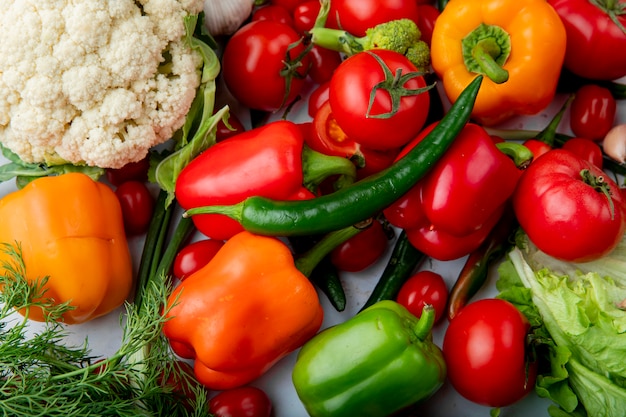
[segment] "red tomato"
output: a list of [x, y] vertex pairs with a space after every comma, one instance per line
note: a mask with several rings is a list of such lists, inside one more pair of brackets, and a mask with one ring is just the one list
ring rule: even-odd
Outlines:
[[220, 392], [209, 401], [209, 412], [218, 417], [268, 417], [271, 415], [272, 407], [271, 401], [265, 392], [258, 388], [251, 386], [245, 386]]
[[[625, 7], [624, 0], [619, 0], [611, 2], [593, 2], [586, 0], [549, 0], [549, 2], [561, 18], [565, 27], [567, 39], [564, 67], [576, 74], [585, 78], [603, 80], [613, 80], [626, 75], [626, 34], [623, 29], [626, 25], [626, 15], [618, 12]], [[606, 11], [602, 10], [601, 5], [609, 5], [613, 6], [616, 19], [621, 23], [621, 28], [614, 22]]]
[[293, 16], [294, 26], [299, 33], [304, 33], [312, 28], [317, 18], [320, 11], [321, 5], [319, 0], [311, 0], [300, 3], [296, 6], [293, 11]]
[[274, 111], [293, 101], [300, 92], [303, 86], [309, 62], [308, 56], [304, 56], [299, 66], [292, 68], [292, 73], [288, 76], [283, 73], [287, 70], [286, 60], [291, 61], [291, 66], [295, 66], [295, 61], [304, 50], [304, 46], [300, 42], [300, 36], [291, 26], [270, 20], [261, 20], [246, 24], [233, 34], [225, 46], [222, 61], [222, 72], [226, 86], [235, 98], [245, 106], [253, 109], [265, 111]]
[[336, 68], [341, 64], [342, 60], [341, 55], [336, 51], [313, 45], [308, 55], [310, 63], [309, 73], [308, 74], [313, 81], [319, 84], [329, 81]]
[[327, 81], [320, 84], [313, 90], [309, 96], [308, 101], [308, 108], [307, 106], [308, 113], [311, 118], [314, 118], [316, 114], [323, 104], [328, 101], [329, 93], [329, 88], [331, 82]]
[[524, 141], [523, 145], [527, 147], [533, 154], [533, 160], [537, 160], [536, 159], [552, 149], [552, 147], [544, 142], [540, 140], [536, 139], [529, 139]]
[[526, 317], [509, 302], [498, 299], [485, 299], [469, 303], [451, 320], [444, 336], [443, 351], [448, 371], [448, 378], [454, 388], [464, 397], [473, 402], [491, 407], [503, 407], [513, 404], [525, 396], [533, 389], [536, 377], [536, 362], [528, 363], [526, 341], [530, 326]]
[[438, 9], [433, 5], [429, 3], [423, 4], [418, 4], [418, 17], [417, 24], [419, 29], [421, 33], [421, 39], [429, 45], [431, 44], [432, 33], [437, 19], [440, 13], [439, 9]]
[[183, 280], [207, 264], [224, 245], [223, 241], [212, 239], [202, 239], [189, 244], [182, 248], [177, 254], [173, 263], [173, 275], [180, 280]]
[[307, 138], [307, 143], [312, 149], [327, 155], [353, 158], [355, 155], [360, 156], [360, 146], [355, 142], [349, 138], [337, 123], [333, 115], [329, 101], [325, 101], [320, 107], [316, 113], [313, 120], [313, 134]]
[[[404, 75], [417, 71], [415, 67], [404, 55], [388, 50], [360, 52], [346, 59], [335, 71], [330, 82], [329, 99], [333, 114], [338, 124], [349, 137], [366, 148], [378, 150], [397, 149], [413, 139], [422, 128], [429, 113], [430, 98], [427, 92], [415, 95], [407, 95], [400, 98], [396, 112], [393, 111], [392, 102], [388, 91], [378, 88], [370, 104], [370, 96], [374, 88], [381, 82], [393, 77], [399, 69]], [[408, 80], [401, 86], [396, 87], [408, 89], [417, 89], [426, 87], [426, 81], [421, 75]], [[375, 56], [379, 57], [384, 64], [379, 63]]]
[[333, 28], [341, 28], [356, 36], [364, 36], [367, 29], [375, 26], [378, 24], [402, 18], [407, 18], [411, 19], [417, 23], [418, 19], [418, 12], [416, 0], [331, 0], [329, 15], [327, 22], [327, 26]]
[[597, 142], [586, 138], [573, 138], [568, 140], [563, 144], [562, 148], [570, 151], [581, 158], [590, 162], [600, 168], [603, 168], [603, 156], [602, 149]]
[[331, 261], [340, 271], [357, 272], [365, 269], [377, 261], [386, 250], [388, 241], [383, 227], [380, 222], [375, 220], [367, 228], [335, 248], [331, 253]]
[[291, 12], [300, 4], [309, 0], [269, 0], [269, 4], [283, 7]]
[[124, 182], [133, 180], [136, 181], [146, 181], [148, 176], [148, 172], [150, 164], [148, 156], [138, 162], [131, 162], [118, 169], [106, 169], [106, 178], [113, 186], [118, 186]]
[[163, 386], [170, 388], [172, 392], [181, 402], [186, 409], [191, 410], [193, 409], [193, 403], [196, 399], [195, 391], [190, 388], [189, 382], [196, 381], [193, 368], [190, 364], [181, 360], [179, 360], [173, 363], [176, 369], [176, 373], [169, 374], [166, 380], [163, 375], [160, 375], [159, 383]]
[[513, 196], [513, 204], [516, 216], [522, 229], [526, 232], [529, 238], [540, 250], [556, 258], [572, 262], [584, 262], [600, 258], [608, 253], [616, 246], [623, 236], [626, 226], [625, 202], [616, 183], [598, 167], [565, 149], [555, 149], [545, 154], [526, 169], [520, 180]]
[[613, 126], [616, 114], [617, 105], [615, 99], [607, 88], [592, 84], [587, 84], [578, 89], [571, 104], [570, 111], [570, 126], [574, 135], [598, 141], [602, 140]]
[[115, 191], [121, 206], [125, 230], [128, 235], [135, 235], [145, 233], [147, 230], [151, 220], [155, 203], [152, 195], [144, 182], [138, 181], [126, 181], [118, 186]]
[[424, 305], [428, 304], [433, 306], [435, 310], [435, 322], [438, 322], [444, 314], [448, 297], [448, 290], [443, 277], [439, 274], [432, 271], [425, 270], [418, 272], [409, 278], [402, 286], [395, 300], [408, 309], [411, 313], [417, 317], [421, 316]]
[[251, 18], [252, 21], [265, 20], [269, 20], [274, 21], [285, 24], [289, 26], [294, 27], [294, 21], [292, 16], [289, 10], [282, 6], [269, 4], [258, 8], [255, 10]]

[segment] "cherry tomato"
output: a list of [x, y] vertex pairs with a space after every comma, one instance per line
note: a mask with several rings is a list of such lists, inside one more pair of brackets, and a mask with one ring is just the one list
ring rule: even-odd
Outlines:
[[341, 55], [336, 51], [313, 45], [308, 55], [310, 63], [310, 66], [308, 75], [313, 81], [319, 84], [329, 81], [336, 68], [341, 64], [342, 60]]
[[439, 9], [433, 5], [429, 3], [423, 4], [418, 4], [418, 17], [417, 24], [419, 29], [421, 33], [421, 39], [429, 45], [431, 44], [432, 34], [436, 21], [440, 13]]
[[331, 0], [329, 15], [327, 22], [327, 26], [333, 28], [341, 28], [356, 36], [365, 36], [366, 30], [379, 24], [393, 20], [404, 18], [408, 18], [414, 20], [417, 24], [418, 18], [418, 10], [416, 0]]
[[585, 160], [590, 162], [599, 168], [603, 168], [603, 156], [602, 149], [597, 142], [586, 138], [573, 138], [568, 140], [563, 144], [562, 148], [570, 151]]
[[177, 373], [172, 373], [165, 379], [163, 373], [160, 377], [159, 383], [163, 386], [170, 388], [172, 392], [187, 410], [193, 410], [193, 404], [196, 399], [195, 393], [189, 384], [189, 383], [193, 381], [198, 384], [195, 379], [193, 367], [188, 363], [182, 360], [178, 360], [172, 364], [176, 369]]
[[209, 262], [221, 248], [224, 244], [223, 241], [212, 239], [203, 239], [191, 243], [182, 248], [177, 254], [173, 263], [173, 273], [176, 278], [183, 280], [201, 268]]
[[570, 108], [570, 126], [574, 135], [598, 141], [602, 140], [613, 126], [616, 114], [617, 105], [615, 99], [607, 88], [592, 84], [586, 84], [578, 89], [576, 92]]
[[448, 290], [445, 282], [442, 276], [434, 271], [424, 270], [418, 272], [409, 278], [402, 286], [395, 300], [408, 309], [411, 313], [417, 317], [421, 316], [424, 305], [428, 304], [433, 306], [435, 310], [435, 322], [439, 321], [445, 312], [448, 296]]
[[268, 417], [271, 415], [272, 407], [271, 401], [265, 392], [257, 387], [248, 386], [235, 388], [220, 392], [209, 401], [209, 412], [218, 417]]
[[515, 306], [507, 301], [498, 299], [484, 299], [470, 303], [451, 320], [444, 336], [443, 351], [448, 371], [448, 378], [454, 388], [464, 397], [473, 402], [490, 407], [504, 407], [519, 401], [533, 389], [536, 377], [536, 362], [527, 362], [527, 337], [530, 327], [528, 320]]
[[300, 3], [296, 6], [293, 11], [293, 16], [294, 26], [299, 33], [304, 33], [312, 28], [316, 20], [320, 10], [321, 6], [319, 0], [311, 0]]
[[313, 121], [313, 131], [311, 136], [305, 139], [309, 140], [307, 143], [312, 149], [327, 155], [351, 158], [360, 156], [360, 146], [355, 142], [349, 138], [337, 123], [333, 115], [330, 102], [326, 101], [320, 106], [315, 115]]
[[115, 169], [106, 169], [106, 177], [109, 183], [115, 186], [118, 186], [124, 182], [132, 180], [139, 181], [146, 181], [148, 176], [148, 172], [150, 164], [148, 156], [138, 162], [130, 162], [121, 168]]
[[291, 12], [300, 4], [309, 0], [269, 0], [269, 4], [283, 7], [289, 11]]
[[329, 93], [329, 88], [330, 82], [328, 81], [320, 84], [313, 90], [309, 96], [308, 101], [308, 108], [307, 106], [308, 113], [311, 118], [314, 118], [316, 114], [322, 105], [328, 101]]
[[527, 147], [533, 154], [533, 160], [535, 160], [544, 154], [552, 149], [552, 147], [546, 143], [540, 140], [536, 139], [529, 139], [524, 141], [523, 145]]
[[219, 142], [226, 139], [234, 136], [245, 131], [245, 128], [242, 123], [236, 115], [230, 112], [228, 122], [232, 129], [228, 128], [225, 123], [221, 119], [218, 123], [216, 129], [216, 141]]
[[386, 250], [388, 241], [383, 227], [380, 222], [375, 220], [367, 228], [335, 248], [330, 255], [331, 261], [340, 271], [355, 272], [362, 271], [377, 261]]
[[[370, 97], [375, 86], [386, 79], [385, 65], [392, 75], [399, 71], [405, 74], [417, 71], [415, 67], [404, 55], [388, 50], [376, 50], [360, 52], [346, 59], [335, 71], [330, 82], [329, 99], [333, 114], [338, 124], [349, 137], [366, 148], [378, 150], [385, 150], [399, 148], [414, 138], [424, 125], [429, 112], [430, 98], [427, 92], [414, 95], [405, 95], [399, 99], [397, 111], [393, 112], [389, 92], [382, 89], [377, 89], [370, 105]], [[408, 80], [402, 87], [409, 89], [417, 89], [426, 87], [426, 81], [421, 75]], [[384, 64], [379, 63], [375, 56], [379, 58]]]
[[285, 24], [289, 26], [294, 27], [294, 21], [292, 15], [289, 10], [282, 6], [278, 5], [269, 4], [258, 8], [255, 10], [251, 18], [252, 21], [265, 20], [269, 20], [274, 21]]
[[[300, 41], [300, 35], [291, 27], [285, 24], [269, 20], [260, 20], [248, 23], [234, 33], [225, 46], [222, 61], [222, 72], [226, 86], [235, 98], [245, 106], [253, 109], [265, 111], [274, 111], [292, 102], [300, 92], [304, 84], [307, 69], [309, 65], [309, 58], [305, 55], [297, 66], [295, 61], [304, 52], [304, 46]], [[289, 75], [285, 74], [289, 65], [294, 72]]]
[[154, 199], [152, 195], [144, 182], [138, 181], [126, 181], [118, 186], [115, 191], [121, 206], [125, 230], [128, 235], [134, 235], [141, 234], [146, 232], [150, 223], [154, 208]]

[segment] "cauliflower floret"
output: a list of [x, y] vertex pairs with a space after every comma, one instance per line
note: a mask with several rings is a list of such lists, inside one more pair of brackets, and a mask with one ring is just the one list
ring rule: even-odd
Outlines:
[[0, 13], [0, 142], [25, 162], [50, 164], [64, 162], [109, 168], [117, 168], [145, 157], [150, 148], [166, 141], [182, 126], [200, 83], [202, 57], [185, 42], [184, 16], [201, 13], [204, 0], [118, 0], [114, 1], [86, 0], [65, 1], [55, 0], [6, 0]]

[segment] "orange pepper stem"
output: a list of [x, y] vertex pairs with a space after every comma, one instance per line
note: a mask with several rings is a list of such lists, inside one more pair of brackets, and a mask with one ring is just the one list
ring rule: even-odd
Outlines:
[[329, 233], [311, 248], [295, 260], [296, 268], [304, 275], [309, 277], [314, 269], [322, 260], [327, 255], [336, 247], [367, 228], [372, 224], [373, 220], [371, 218], [363, 222]]
[[483, 74], [490, 78], [494, 83], [500, 84], [508, 81], [509, 73], [503, 66], [511, 53], [511, 47], [509, 34], [499, 26], [481, 24], [466, 36], [462, 41], [462, 47], [464, 62], [468, 71]]

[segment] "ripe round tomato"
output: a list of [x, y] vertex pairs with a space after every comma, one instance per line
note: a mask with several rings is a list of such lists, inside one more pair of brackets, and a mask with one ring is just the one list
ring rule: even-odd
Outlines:
[[436, 21], [440, 13], [439, 9], [432, 4], [428, 2], [426, 3], [418, 5], [418, 19], [417, 24], [419, 29], [421, 33], [421, 39], [429, 45], [431, 44], [432, 34], [434, 27]]
[[598, 167], [565, 149], [554, 149], [545, 154], [527, 168], [518, 183], [513, 198], [514, 211], [521, 227], [536, 246], [545, 253], [559, 259], [572, 262], [585, 262], [600, 258], [611, 251], [623, 237], [626, 226], [625, 203], [616, 183]]
[[321, 5], [319, 0], [310, 0], [299, 4], [294, 8], [293, 12], [293, 16], [294, 26], [299, 33], [303, 33], [309, 30], [313, 27], [316, 20], [320, 11]]
[[240, 120], [234, 113], [230, 113], [229, 116], [228, 122], [230, 126], [233, 130], [226, 126], [226, 125], [221, 119], [218, 123], [216, 129], [216, 143], [226, 139], [234, 136], [245, 131], [245, 127]]
[[598, 141], [602, 140], [613, 126], [616, 114], [617, 104], [609, 89], [593, 84], [586, 84], [578, 89], [576, 92], [570, 108], [570, 126], [573, 132], [576, 136], [590, 139]]
[[269, 4], [263, 6], [256, 9], [252, 15], [251, 19], [252, 21], [263, 20], [270, 20], [285, 24], [289, 26], [294, 27], [294, 21], [292, 16], [289, 10], [282, 6], [278, 5]]
[[[389, 50], [362, 51], [344, 60], [335, 71], [330, 82], [329, 99], [333, 114], [338, 124], [349, 137], [366, 148], [377, 150], [385, 150], [399, 148], [414, 138], [424, 125], [429, 112], [430, 98], [427, 92], [414, 95], [406, 95], [399, 98], [397, 109], [393, 109], [389, 91], [378, 87], [370, 105], [370, 97], [374, 88], [383, 81], [389, 81], [389, 77], [393, 78], [399, 69], [405, 75], [417, 71], [415, 67], [405, 56]], [[426, 87], [426, 81], [421, 75], [411, 78], [398, 88], [417, 89]], [[378, 61], [377, 56], [383, 64]]]
[[335, 248], [330, 255], [331, 261], [340, 271], [355, 272], [361, 271], [376, 262], [386, 250], [388, 241], [386, 234], [382, 225], [379, 221], [374, 220], [369, 227], [349, 239]]
[[148, 172], [150, 164], [148, 156], [138, 162], [131, 162], [118, 169], [106, 169], [106, 177], [111, 185], [118, 186], [124, 182], [132, 180], [139, 181], [146, 181], [148, 177]]
[[405, 18], [418, 22], [418, 13], [417, 2], [414, 0], [331, 0], [330, 9], [327, 22], [327, 26], [333, 28], [341, 28], [356, 36], [364, 36], [367, 29], [388, 21]]
[[309, 0], [270, 0], [268, 4], [280, 6], [285, 8], [291, 12], [300, 4]]
[[598, 143], [598, 142], [585, 138], [573, 138], [568, 140], [563, 144], [562, 148], [570, 151], [581, 158], [590, 162], [599, 168], [603, 168], [603, 158], [602, 149]]
[[[608, 2], [592, 2], [588, 0], [549, 0], [550, 4], [555, 10], [563, 22], [566, 31], [567, 41], [564, 66], [572, 72], [585, 78], [603, 80], [613, 80], [626, 75], [626, 35], [623, 29], [626, 25], [626, 16], [623, 12], [624, 4], [623, 0]], [[601, 5], [612, 6], [615, 19], [621, 23], [621, 27], [611, 20], [610, 16], [606, 11], [602, 10]]]
[[524, 141], [523, 145], [527, 147], [533, 154], [533, 161], [535, 160], [553, 148], [546, 143], [540, 140], [536, 139], [529, 139]]
[[424, 270], [418, 272], [409, 278], [402, 286], [395, 300], [408, 309], [411, 313], [417, 317], [421, 316], [424, 305], [428, 304], [433, 306], [435, 310], [435, 322], [437, 322], [442, 318], [445, 311], [448, 297], [448, 290], [445, 282], [442, 276], [434, 271]]
[[[309, 62], [308, 56], [304, 56], [298, 65], [294, 62], [304, 50], [304, 46], [300, 41], [300, 35], [291, 27], [285, 24], [270, 20], [259, 20], [248, 23], [235, 32], [225, 45], [222, 60], [222, 73], [227, 88], [237, 100], [245, 106], [253, 109], [265, 111], [274, 111], [292, 102], [300, 92], [304, 83]], [[292, 68], [288, 71], [288, 60]]]
[[271, 415], [272, 407], [271, 401], [264, 391], [254, 386], [245, 386], [222, 391], [212, 398], [209, 403], [209, 412], [218, 417], [268, 417]]
[[224, 244], [223, 241], [212, 239], [203, 239], [191, 243], [180, 249], [175, 258], [173, 264], [173, 275], [180, 280], [183, 280], [207, 264], [215, 255]]
[[308, 54], [310, 65], [308, 76], [316, 83], [319, 84], [329, 81], [336, 68], [341, 64], [342, 60], [341, 56], [338, 52], [315, 45], [314, 44]]
[[317, 112], [324, 103], [328, 102], [330, 81], [325, 82], [321, 83], [313, 90], [309, 96], [307, 110], [310, 117], [314, 118]]
[[530, 329], [529, 321], [512, 303], [498, 299], [485, 299], [469, 303], [451, 320], [445, 334], [442, 348], [448, 371], [448, 378], [454, 388], [464, 397], [473, 402], [490, 407], [504, 407], [519, 401], [533, 389], [536, 377], [536, 362], [529, 363], [527, 359], [527, 335]]
[[152, 195], [144, 182], [138, 181], [126, 181], [118, 186], [115, 191], [120, 203], [126, 234], [131, 235], [141, 234], [146, 232], [152, 217], [155, 202]]

